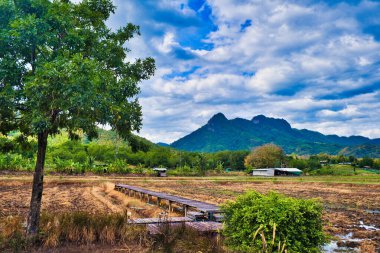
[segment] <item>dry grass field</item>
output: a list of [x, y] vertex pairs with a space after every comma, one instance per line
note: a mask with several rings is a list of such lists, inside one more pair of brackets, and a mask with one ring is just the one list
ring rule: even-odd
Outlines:
[[[110, 177], [81, 176], [72, 177], [46, 176], [42, 210], [48, 213], [78, 211], [85, 211], [91, 213], [109, 213], [122, 212], [126, 209], [132, 213], [132, 217], [157, 217], [162, 210], [153, 205], [148, 205], [140, 201], [113, 190], [114, 183], [125, 183], [150, 189], [217, 204], [221, 204], [226, 201], [234, 199], [245, 191], [254, 190], [264, 193], [270, 191], [276, 191], [297, 198], [316, 198], [323, 202], [325, 209], [324, 215], [325, 229], [342, 247], [349, 243], [362, 252], [375, 252], [375, 248], [380, 248], [380, 177], [368, 180], [358, 180], [354, 179], [345, 181], [319, 178], [310, 179], [270, 179], [266, 180], [240, 177], [236, 178], [223, 177], [195, 178], [166, 178]], [[32, 177], [28, 175], [0, 176], [0, 218], [12, 215], [26, 216], [28, 210]], [[341, 238], [350, 239], [345, 241]]]

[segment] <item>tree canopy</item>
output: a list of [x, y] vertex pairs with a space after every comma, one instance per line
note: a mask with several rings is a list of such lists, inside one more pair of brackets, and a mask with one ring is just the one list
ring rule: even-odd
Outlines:
[[130, 23], [114, 32], [104, 23], [115, 10], [111, 0], [84, 0], [76, 4], [66, 0], [0, 0], [0, 132], [5, 134], [13, 130], [19, 131], [25, 136], [37, 136], [38, 148], [32, 195], [31, 208], [28, 225], [29, 232], [36, 233], [42, 194], [43, 172], [48, 136], [59, 133], [60, 129], [66, 129], [72, 139], [78, 138], [77, 131], [82, 130], [90, 139], [97, 136], [97, 125], [108, 125], [124, 138], [129, 138], [131, 131], [141, 129], [142, 116], [141, 107], [137, 98], [139, 91], [138, 83], [154, 75], [155, 65], [153, 58], [139, 59], [129, 62], [126, 56], [129, 50], [125, 47], [125, 43], [139, 33], [139, 27]]
[[273, 144], [266, 144], [264, 145], [256, 148], [252, 150], [250, 154], [245, 158], [245, 166], [247, 167], [262, 168], [280, 167], [285, 160], [285, 154], [283, 150], [278, 146]]
[[124, 44], [139, 32], [139, 27], [129, 23], [115, 32], [106, 26], [105, 21], [115, 9], [110, 0], [85, 0], [78, 4], [62, 1], [34, 0], [10, 1], [2, 0], [0, 6], [0, 104], [0, 131], [5, 133], [11, 130], [18, 130], [27, 135], [36, 134], [46, 131], [50, 134], [57, 133], [61, 128], [65, 128], [74, 136], [76, 130], [81, 129], [90, 137], [96, 137], [96, 126], [108, 124], [125, 138], [133, 130], [139, 130], [141, 126], [141, 108], [135, 96], [139, 93], [138, 82], [151, 76], [154, 72], [155, 67], [153, 58], [139, 59], [132, 63], [126, 61], [128, 49], [124, 48]]

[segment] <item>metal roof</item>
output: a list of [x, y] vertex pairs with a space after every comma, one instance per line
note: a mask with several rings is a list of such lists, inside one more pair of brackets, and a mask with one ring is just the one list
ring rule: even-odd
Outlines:
[[153, 168], [154, 171], [167, 171], [167, 169], [165, 168]]
[[255, 169], [252, 171], [260, 171], [275, 170], [289, 172], [302, 172], [302, 171], [296, 168], [261, 168], [259, 169]]
[[302, 172], [302, 171], [296, 168], [273, 168], [276, 170], [290, 172]]

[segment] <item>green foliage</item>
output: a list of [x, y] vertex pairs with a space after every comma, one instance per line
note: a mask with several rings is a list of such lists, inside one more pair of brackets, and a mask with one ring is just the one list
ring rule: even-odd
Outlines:
[[[96, 139], [90, 140], [85, 137], [81, 140], [67, 140], [69, 132], [65, 131], [50, 138], [46, 160], [46, 166], [50, 172], [77, 174], [88, 172], [99, 174], [110, 173], [133, 174], [148, 174], [152, 171], [145, 168], [164, 167], [169, 169], [168, 174], [175, 176], [202, 176], [208, 174], [223, 174], [226, 168], [230, 168], [234, 171], [244, 171], [244, 158], [250, 153], [246, 151], [222, 151], [214, 153], [205, 153], [178, 151], [169, 147], [160, 147], [141, 138], [143, 142], [148, 142], [149, 149], [145, 151], [140, 150], [134, 153], [129, 142], [122, 139], [112, 130], [99, 129], [100, 136]], [[380, 168], [380, 160], [368, 158], [358, 159], [354, 157], [338, 156], [333, 156], [325, 154], [321, 154], [308, 157], [289, 156], [283, 159], [283, 164], [289, 167], [295, 167], [313, 175], [354, 175], [353, 167], [345, 170], [338, 166], [338, 162], [353, 162], [354, 164], [372, 164], [372, 169]], [[0, 168], [11, 170], [32, 170], [34, 166], [36, 144], [34, 139], [25, 140], [19, 133], [15, 132], [11, 135], [0, 137], [0, 147], [4, 149], [0, 150], [1, 162]], [[326, 160], [332, 167], [322, 168], [319, 161]], [[253, 166], [248, 166], [246, 171], [251, 172]], [[358, 165], [356, 165], [358, 174]]]
[[186, 165], [182, 166], [180, 166], [175, 169], [168, 170], [167, 173], [168, 175], [175, 176], [198, 176], [202, 175], [202, 172], [198, 169], [200, 168], [191, 168], [190, 166]]
[[360, 160], [359, 161], [359, 167], [370, 166], [368, 167], [373, 167], [374, 163], [374, 160], [373, 159], [368, 157], [365, 157]]
[[269, 168], [282, 167], [282, 165], [285, 161], [285, 153], [280, 147], [273, 144], [266, 144], [264, 145], [256, 148], [252, 150], [252, 151], [245, 159], [244, 163], [247, 167], [250, 166], [257, 168]]
[[[257, 192], [251, 191], [243, 195], [239, 196], [235, 202], [228, 202], [222, 208], [225, 213], [225, 224], [224, 233], [228, 245], [235, 250], [246, 252], [259, 252], [263, 247], [263, 240], [255, 240], [255, 233], [261, 228], [263, 232], [267, 235], [266, 239], [269, 241], [273, 239], [275, 241], [274, 245], [285, 242], [288, 252], [319, 252], [320, 247], [325, 241], [322, 224], [322, 204], [314, 200], [305, 200], [286, 197], [277, 193], [271, 192], [266, 195], [261, 194]], [[277, 228], [274, 237], [272, 232], [276, 223]]]
[[219, 161], [218, 160], [216, 167], [215, 166], [215, 171], [220, 172], [218, 173], [222, 173], [224, 171], [223, 162]]
[[60, 173], [73, 174], [81, 174], [85, 173], [86, 169], [86, 163], [79, 163], [72, 160], [63, 160], [59, 158], [55, 158], [57, 159], [54, 159], [54, 165], [53, 165], [56, 172]]
[[131, 168], [129, 168], [127, 162], [123, 160], [117, 159], [108, 166], [108, 172], [111, 173], [128, 174], [132, 172]]
[[0, 104], [1, 131], [6, 133], [16, 129], [27, 135], [45, 132], [52, 134], [58, 133], [59, 129], [66, 128], [71, 138], [76, 139], [78, 130], [82, 130], [89, 138], [96, 137], [97, 124], [108, 124], [123, 137], [129, 137], [132, 130], [139, 130], [141, 123], [141, 108], [135, 96], [140, 92], [137, 83], [153, 75], [155, 68], [154, 60], [150, 58], [137, 60], [131, 63], [125, 61], [127, 49], [124, 48], [125, 42], [139, 34], [139, 27], [130, 23], [114, 32], [106, 27], [105, 21], [115, 9], [110, 0], [98, 1], [85, 1], [75, 4], [68, 1], [27, 0], [25, 1], [2, 1], [0, 12], [2, 19], [0, 26], [0, 81], [0, 92], [1, 96]]
[[323, 166], [319, 169], [315, 169], [317, 170], [310, 171], [310, 175], [354, 175], [355, 173], [354, 169], [352, 166], [342, 165], [341, 166], [337, 165], [325, 165], [327, 166]]
[[14, 170], [16, 171], [21, 170], [32, 171], [34, 168], [34, 159], [26, 158], [19, 154], [13, 154], [9, 153], [3, 154], [0, 153], [0, 170]]

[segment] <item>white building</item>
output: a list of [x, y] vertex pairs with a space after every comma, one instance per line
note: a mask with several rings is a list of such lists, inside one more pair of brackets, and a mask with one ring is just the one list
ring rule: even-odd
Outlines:
[[300, 176], [302, 173], [302, 171], [296, 168], [262, 168], [260, 169], [254, 169], [252, 172], [252, 176], [267, 176], [271, 177], [276, 176]]

